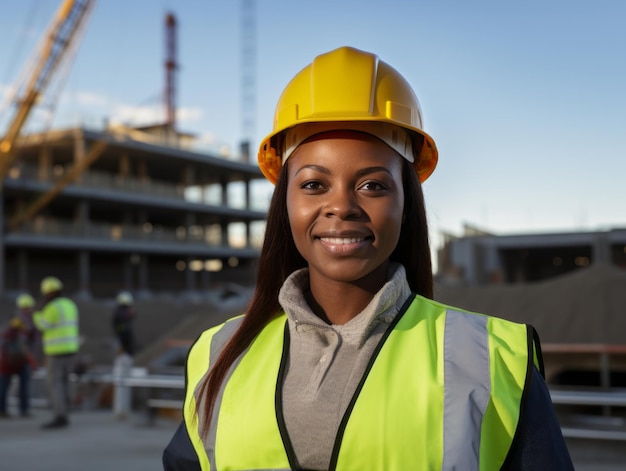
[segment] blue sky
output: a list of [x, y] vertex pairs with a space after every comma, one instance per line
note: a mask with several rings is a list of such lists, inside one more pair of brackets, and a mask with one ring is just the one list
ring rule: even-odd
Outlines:
[[[256, 0], [256, 94], [254, 146], [270, 131], [274, 106], [286, 82], [316, 55], [346, 44], [373, 52], [400, 71], [414, 87], [421, 103], [426, 129], [436, 141], [441, 155], [438, 168], [424, 186], [434, 244], [441, 230], [461, 235], [464, 222], [501, 234], [603, 229], [626, 226], [626, 158], [626, 3], [619, 0], [440, 0], [436, 1], [362, 0]], [[236, 150], [241, 136], [240, 1], [177, 0], [102, 0], [98, 1], [59, 97], [53, 127], [78, 124], [101, 126], [105, 119], [132, 124], [150, 124], [163, 119], [162, 91], [164, 86], [164, 16], [170, 10], [179, 22], [178, 122], [180, 130], [192, 132], [213, 149], [225, 145]], [[15, 81], [61, 1], [25, 0], [5, 3], [0, 21], [0, 95]], [[37, 111], [28, 126], [41, 126], [44, 113]]]

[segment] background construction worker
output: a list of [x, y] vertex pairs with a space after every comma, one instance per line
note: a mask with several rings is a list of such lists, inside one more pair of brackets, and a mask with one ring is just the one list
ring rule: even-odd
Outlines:
[[115, 415], [119, 418], [125, 418], [129, 414], [131, 407], [131, 395], [130, 388], [122, 384], [121, 379], [129, 375], [133, 364], [133, 357], [135, 350], [135, 342], [133, 325], [135, 317], [134, 299], [131, 293], [124, 291], [119, 293], [116, 299], [117, 303], [112, 316], [112, 327], [115, 337], [116, 347], [116, 351], [113, 368], [113, 375], [115, 384], [114, 393], [113, 408]]
[[22, 417], [30, 417], [30, 387], [31, 373], [36, 364], [33, 355], [33, 350], [36, 346], [36, 335], [31, 316], [35, 303], [34, 299], [28, 294], [24, 293], [18, 296], [16, 303], [17, 310], [14, 316], [9, 320], [9, 324], [0, 336], [0, 418], [9, 417], [7, 406], [8, 394], [12, 377], [17, 375], [19, 382], [19, 412]]
[[29, 293], [23, 293], [18, 296], [16, 300], [16, 305], [17, 311], [16, 316], [22, 321], [26, 333], [27, 345], [33, 361], [32, 366], [34, 370], [43, 365], [44, 358], [42, 346], [42, 334], [36, 327], [34, 324], [33, 315], [35, 308], [35, 300]]
[[133, 326], [135, 317], [134, 299], [131, 293], [124, 291], [119, 293], [116, 299], [117, 304], [113, 312], [112, 319], [112, 327], [116, 341], [117, 353], [125, 354], [133, 357], [135, 350], [135, 345], [134, 330]]
[[68, 417], [70, 398], [70, 375], [73, 371], [76, 356], [79, 346], [78, 308], [72, 300], [62, 295], [63, 284], [58, 278], [50, 276], [43, 279], [41, 283], [42, 305], [40, 310], [34, 313], [33, 318], [35, 325], [43, 334], [43, 350], [46, 357], [46, 361], [48, 388], [53, 410], [53, 418], [50, 422], [43, 424], [42, 428], [49, 429], [61, 428], [69, 425]]

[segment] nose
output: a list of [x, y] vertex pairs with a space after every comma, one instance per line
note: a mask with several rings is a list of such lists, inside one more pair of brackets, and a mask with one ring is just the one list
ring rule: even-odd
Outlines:
[[346, 219], [357, 218], [361, 216], [363, 211], [357, 200], [357, 195], [349, 189], [340, 189], [336, 188], [327, 193], [328, 200], [326, 202], [324, 209], [324, 215], [327, 217], [338, 217], [342, 219]]

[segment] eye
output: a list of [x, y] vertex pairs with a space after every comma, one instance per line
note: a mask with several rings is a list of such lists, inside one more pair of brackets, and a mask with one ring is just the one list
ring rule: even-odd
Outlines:
[[360, 185], [359, 189], [372, 192], [381, 191], [387, 190], [388, 189], [387, 185], [377, 181], [367, 181]]
[[303, 182], [300, 186], [301, 189], [313, 191], [319, 190], [323, 188], [322, 184], [320, 181], [314, 180], [310, 180]]

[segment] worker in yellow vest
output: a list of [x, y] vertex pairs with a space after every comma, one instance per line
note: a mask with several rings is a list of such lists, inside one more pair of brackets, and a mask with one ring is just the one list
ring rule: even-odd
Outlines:
[[63, 428], [69, 425], [68, 415], [70, 396], [70, 375], [73, 371], [76, 355], [79, 349], [79, 325], [78, 308], [73, 301], [62, 294], [63, 284], [58, 278], [50, 276], [43, 279], [41, 283], [42, 305], [40, 309], [33, 314], [33, 320], [36, 326], [42, 333], [43, 350], [46, 360], [47, 379], [48, 389], [54, 415], [50, 422], [43, 424], [42, 428], [49, 429]]
[[574, 469], [545, 384], [538, 337], [531, 326], [470, 312], [433, 301], [433, 281], [422, 183], [432, 174], [439, 157], [433, 138], [424, 131], [419, 103], [410, 85], [396, 70], [376, 56], [347, 46], [318, 56], [289, 82], [276, 105], [273, 130], [261, 144], [258, 157], [261, 172], [276, 186], [268, 214], [264, 245], [259, 258], [257, 285], [247, 313], [202, 333], [190, 350], [186, 367], [187, 381], [182, 423], [163, 453], [165, 470], [440, 470], [488, 471], [501, 469], [566, 470]]

